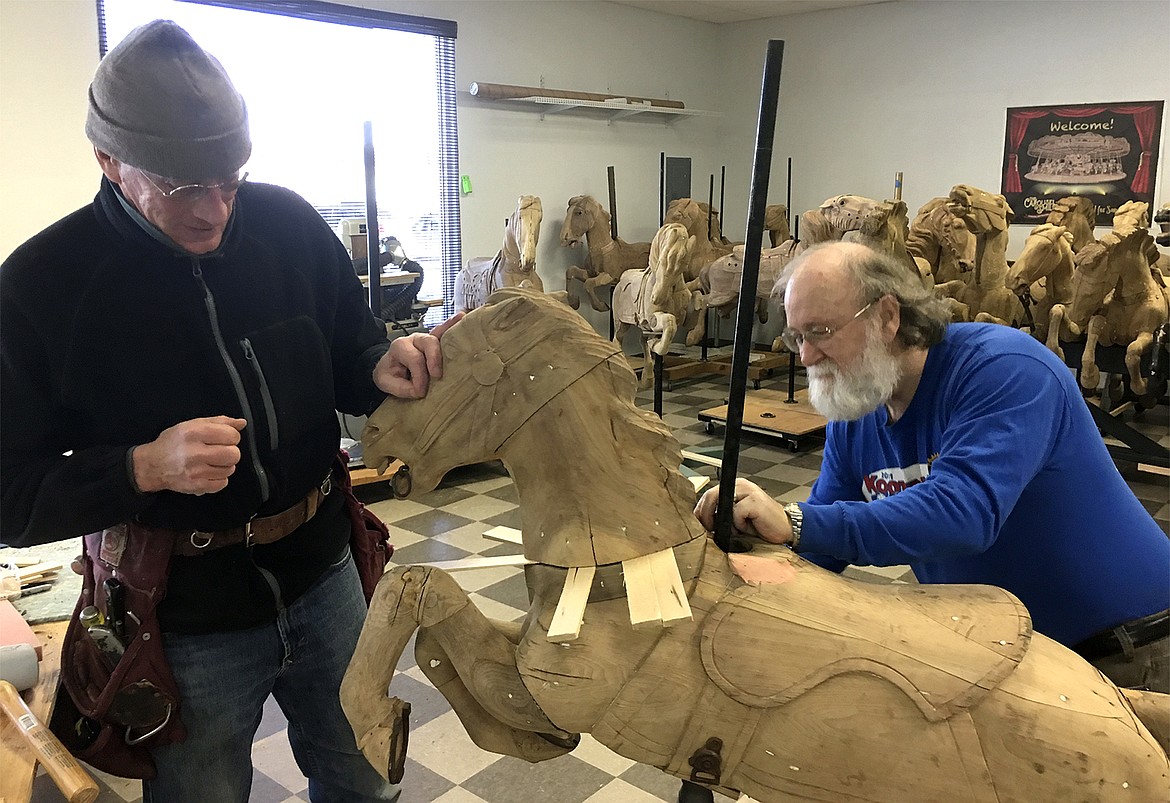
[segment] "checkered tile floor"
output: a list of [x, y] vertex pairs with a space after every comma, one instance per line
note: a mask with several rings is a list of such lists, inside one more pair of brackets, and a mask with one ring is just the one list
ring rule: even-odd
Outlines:
[[[633, 803], [676, 800], [680, 781], [617, 755], [585, 735], [574, 753], [536, 765], [482, 751], [471, 743], [451, 708], [414, 663], [412, 646], [406, 648], [391, 688], [412, 705], [409, 753], [401, 803], [582, 803]], [[438, 489], [417, 499], [393, 500], [384, 483], [361, 486], [359, 493], [390, 526], [397, 564], [519, 553], [518, 547], [484, 538], [482, 532], [496, 525], [519, 528], [517, 498], [512, 482], [498, 463], [452, 471]], [[815, 439], [804, 452], [797, 453], [744, 433], [738, 471], [784, 501], [804, 501], [820, 468], [820, 453]], [[308, 801], [307, 785], [290, 752], [280, 711], [271, 699], [253, 745], [255, 771], [251, 800], [257, 803]], [[709, 377], [675, 382], [664, 393], [663, 416], [685, 450], [721, 449], [722, 427], [709, 435], [696, 413], [723, 404], [727, 390], [725, 378]], [[457, 573], [455, 577], [487, 617], [512, 621], [522, 619], [529, 600], [520, 569], [492, 568]], [[1129, 482], [1153, 516], [1170, 533], [1170, 488], [1165, 477], [1132, 473]], [[1165, 446], [1170, 446], [1170, 428], [1165, 406], [1127, 418], [1134, 427]], [[141, 800], [139, 783], [100, 775], [101, 803]], [[847, 569], [855, 579], [884, 583], [914, 582], [906, 567]], [[32, 801], [51, 801], [61, 799], [47, 776], [38, 777]], [[783, 376], [765, 379], [762, 386], [782, 392], [787, 385]], [[639, 394], [639, 405], [652, 410], [652, 394], [648, 391]], [[714, 477], [713, 468], [696, 466], [698, 472]]]

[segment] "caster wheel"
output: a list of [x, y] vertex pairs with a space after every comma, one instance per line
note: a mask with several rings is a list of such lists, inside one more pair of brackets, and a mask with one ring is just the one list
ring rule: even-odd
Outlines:
[[715, 431], [715, 427], [713, 423], [709, 421], [704, 423], [704, 430], [706, 434], [710, 435], [714, 435]]

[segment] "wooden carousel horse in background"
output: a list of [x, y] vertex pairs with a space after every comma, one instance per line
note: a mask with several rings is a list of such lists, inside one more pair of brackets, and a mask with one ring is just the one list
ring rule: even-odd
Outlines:
[[1057, 201], [1044, 222], [1065, 227], [1072, 237], [1072, 249], [1074, 254], [1095, 241], [1094, 230], [1096, 223], [1096, 207], [1091, 199], [1081, 196], [1068, 196]]
[[697, 281], [703, 268], [731, 251], [731, 246], [724, 243], [720, 234], [716, 240], [711, 237], [711, 224], [706, 204], [690, 198], [678, 198], [669, 204], [664, 217], [664, 224], [676, 223], [685, 227], [689, 234], [697, 239], [686, 268], [687, 281], [692, 282], [692, 288], [697, 288]]
[[570, 266], [566, 272], [567, 301], [573, 309], [579, 308], [579, 297], [570, 288], [570, 278], [582, 281], [594, 310], [607, 311], [611, 306], [597, 295], [596, 288], [603, 286], [613, 286], [625, 270], [641, 268], [648, 264], [650, 243], [628, 243], [611, 235], [611, 215], [592, 196], [582, 195], [570, 198], [562, 227], [560, 241], [563, 247], [576, 246], [584, 237], [587, 247], [587, 255], [583, 266]]
[[1031, 313], [1033, 321], [1030, 333], [1056, 353], [1061, 354], [1058, 339], [1059, 327], [1050, 327], [1051, 310], [1055, 304], [1067, 305], [1072, 303], [1073, 296], [1072, 279], [1074, 264], [1073, 237], [1066, 227], [1046, 223], [1032, 229], [1019, 256], [1009, 270], [1006, 282], [1008, 287], [1020, 297], [1031, 300]]
[[990, 322], [1017, 327], [1024, 322], [1025, 314], [1022, 302], [1006, 285], [1008, 270], [1006, 255], [1008, 240], [1008, 226], [1013, 214], [1004, 197], [967, 185], [960, 184], [953, 187], [948, 197], [948, 212], [963, 220], [966, 227], [975, 237], [975, 262], [968, 278], [954, 280], [935, 285], [935, 293], [954, 302], [956, 320]]
[[652, 239], [648, 268], [625, 271], [615, 287], [612, 298], [612, 312], [614, 327], [614, 342], [620, 345], [630, 328], [639, 328], [643, 337], [644, 359], [642, 383], [648, 386], [653, 376], [652, 353], [666, 356], [680, 325], [691, 327], [686, 338], [687, 345], [695, 345], [705, 336], [705, 317], [703, 313], [702, 296], [689, 288], [684, 271], [697, 240], [679, 223], [666, 223]]
[[405, 761], [409, 704], [388, 692], [400, 655], [415, 632], [417, 665], [450, 702], [472, 739], [483, 748], [536, 762], [571, 751], [584, 731], [619, 754], [734, 797], [743, 792], [764, 803], [798, 799], [868, 801], [1132, 801], [1161, 799], [1170, 781], [1170, 761], [1119, 689], [1073, 652], [1032, 630], [1027, 612], [1011, 594], [991, 586], [876, 586], [827, 572], [780, 546], [730, 556], [720, 551], [692, 514], [695, 492], [679, 470], [681, 452], [665, 423], [634, 404], [635, 380], [620, 350], [556, 300], [517, 288], [500, 291], [443, 336], [444, 374], [421, 400], [387, 399], [368, 421], [363, 452], [370, 465], [385, 468], [395, 456], [410, 466], [415, 492], [428, 492], [455, 466], [501, 459], [518, 491], [531, 611], [522, 624], [488, 620], [447, 573], [429, 566], [396, 566], [381, 579], [341, 690], [341, 702], [362, 751], [382, 776], [400, 780]]
[[1081, 385], [1087, 388], [1096, 388], [1101, 378], [1095, 359], [1097, 345], [1126, 347], [1125, 363], [1132, 392], [1139, 397], [1146, 393], [1148, 383], [1140, 369], [1142, 358], [1153, 344], [1156, 332], [1170, 321], [1170, 300], [1165, 282], [1160, 272], [1149, 263], [1149, 250], [1153, 239], [1148, 230], [1148, 218], [1143, 210], [1128, 210], [1129, 214], [1115, 218], [1115, 230], [1104, 238], [1118, 238], [1109, 251], [1110, 272], [1116, 272], [1117, 280], [1113, 290], [1105, 299], [1101, 310], [1088, 321], [1081, 371]]
[[918, 275], [925, 281], [929, 278], [929, 272], [923, 274], [917, 262], [905, 247], [908, 234], [908, 214], [906, 204], [900, 200], [888, 200], [875, 203], [861, 219], [856, 231], [846, 231], [841, 239], [863, 244], [897, 259]]
[[455, 286], [456, 311], [468, 311], [482, 305], [491, 293], [502, 287], [525, 286], [543, 292], [543, 284], [536, 270], [536, 257], [542, 213], [541, 199], [537, 196], [523, 195], [518, 198], [517, 208], [506, 221], [503, 245], [494, 258], [483, 257], [470, 259], [456, 277]]
[[[736, 244], [730, 254], [721, 257], [704, 269], [700, 276], [700, 290], [705, 307], [715, 309], [720, 316], [726, 318], [736, 311], [742, 283], [743, 264], [746, 246]], [[761, 250], [755, 301], [755, 314], [760, 323], [767, 323], [769, 316], [769, 299], [776, 282], [785, 267], [798, 252], [796, 241], [789, 239], [777, 247]]]
[[774, 248], [791, 239], [792, 235], [789, 227], [787, 207], [783, 204], [766, 205], [765, 211], [764, 226], [765, 231], [769, 236], [770, 245]]
[[952, 214], [947, 205], [948, 199], [943, 196], [931, 200], [922, 206], [909, 226], [906, 245], [907, 250], [919, 265], [920, 271], [929, 271], [935, 284], [962, 279], [973, 269], [975, 260], [975, 239], [962, 219]]

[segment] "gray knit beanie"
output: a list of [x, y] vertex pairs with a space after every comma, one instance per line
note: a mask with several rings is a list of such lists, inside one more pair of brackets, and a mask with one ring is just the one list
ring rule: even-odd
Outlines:
[[246, 162], [251, 152], [246, 105], [219, 61], [202, 49], [183, 28], [168, 20], [156, 20], [135, 29], [101, 60], [90, 87], [86, 133], [91, 142], [100, 150], [129, 165], [171, 179], [195, 182], [232, 176]]

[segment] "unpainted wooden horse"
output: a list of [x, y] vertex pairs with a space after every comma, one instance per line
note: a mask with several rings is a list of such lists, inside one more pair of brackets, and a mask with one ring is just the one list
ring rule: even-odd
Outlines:
[[642, 383], [648, 386], [653, 376], [652, 352], [664, 357], [668, 352], [680, 325], [690, 327], [686, 339], [688, 346], [700, 342], [705, 334], [705, 320], [702, 295], [688, 287], [685, 272], [696, 239], [680, 223], [666, 223], [652, 239], [648, 268], [623, 272], [616, 286], [612, 298], [612, 312], [614, 327], [614, 342], [620, 345], [630, 328], [640, 329], [643, 338], [644, 360]]
[[[395, 566], [379, 583], [340, 695], [360, 748], [383, 777], [400, 779], [405, 761], [408, 703], [387, 693], [400, 655], [415, 632], [417, 665], [450, 702], [472, 739], [483, 748], [536, 762], [571, 751], [583, 731], [620, 754], [735, 797], [741, 792], [766, 803], [790, 800], [985, 803], [1067, 800], [1134, 801], [1163, 799], [1170, 777], [1170, 762], [1120, 690], [1076, 654], [1032, 630], [1026, 609], [1008, 592], [988, 586], [874, 585], [827, 572], [780, 546], [732, 556], [721, 552], [693, 516], [694, 490], [680, 472], [681, 451], [664, 422], [634, 404], [635, 380], [619, 349], [556, 300], [518, 288], [500, 291], [443, 336], [444, 373], [421, 400], [388, 399], [370, 418], [364, 438], [366, 462], [383, 469], [394, 455], [410, 466], [415, 492], [428, 492], [454, 466], [500, 459], [516, 483], [531, 610], [521, 625], [486, 618], [447, 573], [423, 566]], [[687, 602], [691, 616], [670, 614]], [[564, 614], [583, 604], [583, 617]]]
[[680, 198], [674, 200], [669, 204], [664, 217], [664, 223], [675, 223], [683, 225], [690, 235], [694, 235], [697, 241], [685, 268], [688, 281], [692, 282], [692, 288], [698, 288], [697, 281], [702, 270], [720, 257], [731, 252], [732, 245], [724, 243], [721, 236], [717, 232], [713, 237], [711, 229], [715, 219], [710, 219], [707, 204], [690, 198]]
[[975, 236], [975, 259], [973, 270], [964, 278], [935, 285], [936, 295], [953, 300], [956, 320], [988, 322], [1018, 327], [1026, 319], [1022, 302], [1006, 285], [1008, 266], [1006, 256], [1008, 241], [1008, 226], [1013, 214], [1004, 197], [967, 185], [960, 184], [953, 187], [948, 198], [948, 211], [960, 219]]
[[1008, 287], [1020, 297], [1031, 300], [1032, 335], [1058, 354], [1062, 353], [1058, 341], [1059, 327], [1050, 327], [1051, 311], [1054, 305], [1069, 305], [1073, 297], [1072, 278], [1074, 265], [1073, 236], [1066, 227], [1046, 223], [1032, 229], [1019, 256], [1009, 270], [1006, 282]]
[[1057, 201], [1044, 222], [1066, 227], [1072, 237], [1072, 253], [1077, 253], [1084, 247], [1095, 242], [1094, 231], [1096, 224], [1096, 205], [1091, 199], [1081, 196], [1068, 196]]
[[566, 272], [567, 301], [573, 309], [579, 308], [579, 299], [568, 280], [575, 279], [582, 281], [591, 304], [596, 311], [608, 311], [610, 304], [597, 295], [597, 288], [614, 285], [624, 271], [644, 267], [648, 264], [650, 243], [628, 243], [611, 235], [611, 215], [591, 196], [579, 195], [570, 199], [562, 226], [560, 241], [563, 247], [576, 246], [584, 237], [587, 247], [587, 255], [583, 266], [571, 265]]
[[765, 207], [764, 229], [769, 235], [770, 247], [775, 248], [792, 238], [788, 218], [788, 210], [784, 204], [772, 204]]
[[542, 213], [541, 199], [536, 196], [524, 195], [519, 197], [516, 210], [507, 219], [502, 247], [494, 258], [481, 257], [470, 259], [456, 277], [455, 287], [456, 311], [468, 311], [482, 305], [491, 293], [502, 287], [525, 286], [543, 292], [543, 284], [536, 270], [536, 257]]
[[[1125, 361], [1131, 390], [1140, 397], [1146, 393], [1148, 384], [1140, 369], [1142, 358], [1153, 344], [1156, 332], [1170, 320], [1170, 303], [1165, 282], [1159, 270], [1152, 270], [1147, 256], [1152, 238], [1147, 228], [1120, 229], [1120, 242], [1113, 246], [1108, 257], [1117, 272], [1118, 280], [1113, 291], [1105, 300], [1102, 310], [1090, 319], [1086, 328], [1086, 337], [1081, 370], [1081, 385], [1087, 388], [1096, 388], [1101, 380], [1095, 357], [1097, 345], [1126, 347]], [[1117, 231], [1105, 237], [1119, 236]]]
[[938, 197], [932, 199], [922, 206], [909, 226], [906, 245], [908, 251], [918, 264], [921, 272], [929, 272], [936, 284], [963, 279], [973, 269], [975, 260], [975, 238], [961, 218], [955, 216], [948, 208], [948, 197]]
[[[723, 317], [728, 317], [736, 310], [742, 283], [743, 264], [746, 250], [745, 245], [735, 245], [730, 254], [721, 257], [703, 270], [700, 277], [700, 284], [705, 307], [714, 309]], [[755, 312], [760, 323], [766, 323], [769, 317], [769, 297], [777, 280], [785, 267], [797, 253], [795, 241], [789, 239], [778, 247], [761, 250], [755, 302]]]

